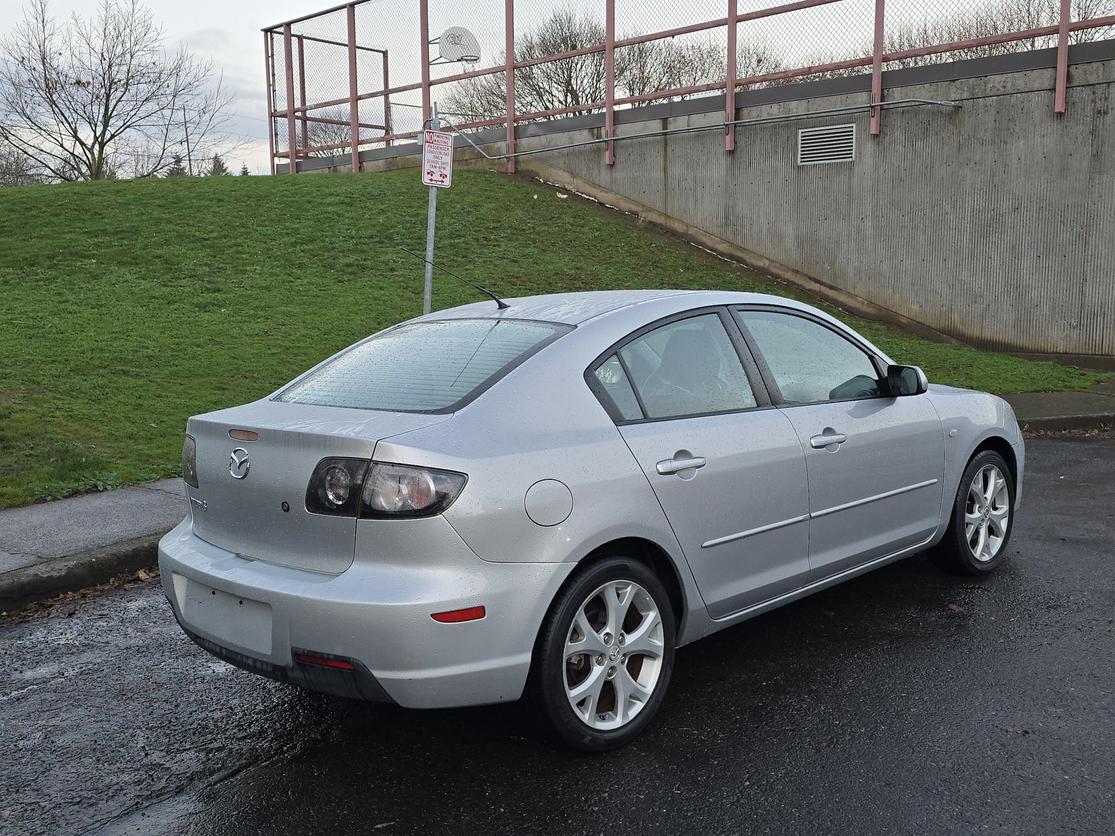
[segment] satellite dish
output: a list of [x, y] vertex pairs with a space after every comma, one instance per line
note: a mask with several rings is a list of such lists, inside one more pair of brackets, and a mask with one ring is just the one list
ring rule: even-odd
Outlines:
[[446, 29], [437, 40], [439, 48], [439, 62], [454, 63], [458, 62], [473, 63], [480, 61], [480, 47], [479, 42], [475, 35], [465, 28], [457, 26], [453, 26]]

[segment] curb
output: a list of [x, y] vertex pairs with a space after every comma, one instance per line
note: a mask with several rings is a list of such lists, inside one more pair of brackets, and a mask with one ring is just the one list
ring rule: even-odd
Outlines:
[[1107, 414], [1093, 414], [1041, 417], [1018, 420], [1022, 431], [1045, 432], [1056, 432], [1110, 429], [1115, 426], [1115, 413]]
[[95, 550], [80, 553], [44, 563], [14, 570], [0, 576], [0, 612], [10, 611], [20, 606], [70, 592], [102, 584], [120, 575], [130, 574], [157, 564], [158, 544], [164, 533], [145, 536]]

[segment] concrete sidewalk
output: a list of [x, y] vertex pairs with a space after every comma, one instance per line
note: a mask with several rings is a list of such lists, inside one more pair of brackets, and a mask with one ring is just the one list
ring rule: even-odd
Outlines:
[[[104, 582], [118, 575], [154, 565], [159, 538], [188, 514], [181, 479], [170, 479], [129, 488], [0, 511], [0, 613], [25, 603]], [[1115, 427], [1115, 380], [1082, 392], [1040, 393], [1007, 396], [1023, 429], [1043, 432]]]
[[20, 604], [101, 583], [117, 575], [151, 566], [156, 560], [157, 540], [187, 514], [182, 481], [176, 478], [110, 491], [0, 511], [0, 613]]
[[1095, 429], [1115, 426], [1115, 381], [1109, 381], [1092, 387], [1086, 391], [1018, 394], [1004, 396], [1014, 409], [1019, 423], [1024, 430], [1041, 431], [1055, 431]]

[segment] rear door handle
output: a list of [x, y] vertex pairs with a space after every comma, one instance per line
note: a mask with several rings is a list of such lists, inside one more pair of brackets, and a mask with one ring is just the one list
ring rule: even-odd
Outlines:
[[843, 444], [847, 439], [847, 435], [836, 432], [830, 428], [826, 428], [822, 434], [814, 436], [810, 438], [810, 446], [815, 449], [823, 449], [833, 445], [838, 445]]
[[661, 461], [656, 464], [656, 470], [659, 475], [669, 475], [678, 473], [681, 471], [701, 468], [705, 466], [706, 462], [705, 458], [695, 456], [687, 458], [674, 458]]

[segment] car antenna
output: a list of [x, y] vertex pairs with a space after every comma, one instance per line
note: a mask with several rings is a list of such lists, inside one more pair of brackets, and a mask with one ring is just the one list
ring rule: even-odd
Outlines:
[[496, 302], [498, 309], [507, 309], [511, 306], [502, 300], [494, 293], [456, 274], [444, 267], [426, 259], [426, 258], [400, 245], [399, 249], [434, 268], [442, 271], [489, 297]]

